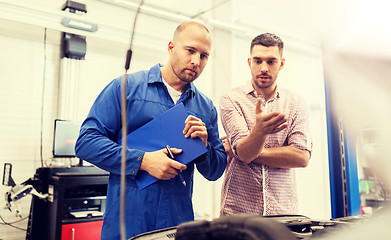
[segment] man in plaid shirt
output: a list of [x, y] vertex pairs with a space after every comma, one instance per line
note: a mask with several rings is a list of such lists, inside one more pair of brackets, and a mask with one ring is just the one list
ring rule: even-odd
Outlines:
[[308, 114], [305, 101], [290, 91], [277, 86], [277, 77], [279, 72], [284, 66], [286, 60], [282, 57], [283, 51], [283, 42], [277, 35], [266, 33], [255, 37], [252, 41], [250, 51], [251, 55], [248, 61], [252, 76], [251, 80], [223, 95], [220, 100], [220, 111], [222, 123], [227, 135], [223, 140], [226, 150], [229, 155], [222, 188], [221, 215], [230, 215], [240, 213], [263, 215], [290, 214], [297, 214], [297, 198], [294, 168], [307, 166], [309, 161], [312, 147], [312, 142], [309, 131]]

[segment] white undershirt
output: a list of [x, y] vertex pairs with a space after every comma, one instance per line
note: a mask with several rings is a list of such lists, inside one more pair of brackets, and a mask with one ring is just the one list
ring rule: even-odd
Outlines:
[[180, 97], [182, 93], [181, 93], [177, 91], [173, 88], [162, 78], [163, 82], [167, 88], [169, 93], [169, 94], [174, 102], [176, 104]]

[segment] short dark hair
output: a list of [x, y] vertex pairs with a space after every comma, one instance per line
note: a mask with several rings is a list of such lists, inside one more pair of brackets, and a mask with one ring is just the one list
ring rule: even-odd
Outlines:
[[250, 53], [251, 53], [254, 46], [257, 45], [261, 45], [266, 47], [277, 46], [278, 46], [279, 49], [282, 56], [282, 53], [284, 45], [283, 41], [276, 35], [272, 33], [264, 33], [257, 36], [252, 40], [250, 49]]

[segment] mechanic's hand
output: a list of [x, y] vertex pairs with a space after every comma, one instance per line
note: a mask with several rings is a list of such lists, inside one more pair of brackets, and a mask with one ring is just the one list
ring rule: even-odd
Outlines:
[[190, 115], [186, 118], [185, 123], [185, 127], [183, 131], [183, 133], [187, 139], [189, 137], [194, 138], [199, 137], [204, 143], [207, 148], [207, 143], [208, 135], [206, 127], [202, 120], [194, 116]]
[[[145, 152], [142, 162], [140, 166], [140, 170], [145, 170], [151, 175], [159, 179], [164, 180], [168, 180], [178, 175], [178, 171], [183, 171], [188, 167], [183, 164], [168, 157], [168, 153], [166, 149], [156, 151], [152, 152]], [[183, 150], [175, 148], [171, 148], [173, 154], [179, 154]]]

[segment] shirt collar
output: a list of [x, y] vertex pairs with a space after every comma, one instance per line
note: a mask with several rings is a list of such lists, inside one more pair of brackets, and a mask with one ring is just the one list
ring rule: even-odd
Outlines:
[[196, 90], [195, 86], [193, 82], [189, 83], [187, 86], [187, 90], [186, 88], [185, 92], [188, 96], [189, 97], [194, 97], [195, 95]]
[[160, 69], [163, 65], [159, 63], [155, 65], [150, 69], [148, 79], [148, 83], [162, 82], [160, 83], [164, 84], [163, 83]]
[[[155, 65], [150, 69], [149, 79], [148, 77], [148, 83], [154, 83], [159, 82], [162, 84], [164, 84], [162, 80], [162, 77], [160, 69], [163, 65], [159, 63]], [[195, 95], [196, 89], [193, 82], [187, 84], [186, 90], [183, 92], [186, 93], [188, 97], [194, 97]]]
[[[250, 94], [257, 98], [260, 97], [261, 97], [255, 90], [252, 85], [252, 81], [250, 80], [251, 81], [247, 81], [243, 88], [246, 94]], [[280, 97], [280, 93], [278, 85], [274, 94], [269, 100], [273, 100], [275, 97], [276, 99]]]

